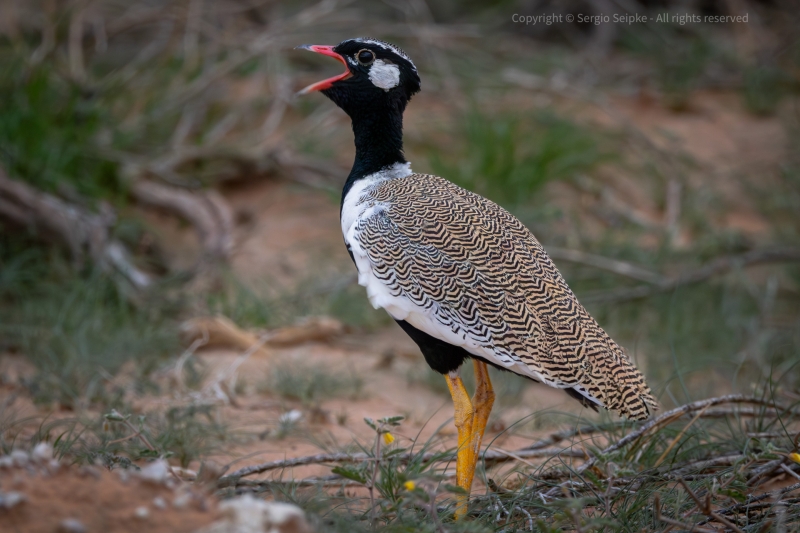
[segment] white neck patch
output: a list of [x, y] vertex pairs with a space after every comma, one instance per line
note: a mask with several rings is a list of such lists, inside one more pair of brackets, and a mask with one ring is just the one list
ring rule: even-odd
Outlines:
[[369, 79], [374, 85], [386, 91], [398, 86], [400, 81], [400, 74], [398, 66], [380, 59], [376, 59], [371, 66], [369, 73]]

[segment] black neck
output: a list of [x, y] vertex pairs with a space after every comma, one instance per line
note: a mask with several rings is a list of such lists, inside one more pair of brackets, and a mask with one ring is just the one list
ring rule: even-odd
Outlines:
[[407, 163], [403, 152], [402, 121], [405, 102], [386, 102], [376, 108], [359, 110], [351, 115], [356, 151], [354, 163], [346, 182], [342, 194], [342, 203], [348, 191], [357, 180], [398, 163]]

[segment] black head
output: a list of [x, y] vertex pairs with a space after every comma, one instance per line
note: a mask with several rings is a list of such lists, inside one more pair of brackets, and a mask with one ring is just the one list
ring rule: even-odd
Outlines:
[[374, 112], [387, 106], [396, 107], [402, 112], [410, 98], [420, 90], [420, 79], [415, 66], [408, 56], [398, 47], [379, 40], [367, 38], [347, 39], [336, 46], [305, 45], [297, 47], [333, 57], [345, 65], [346, 69], [344, 73], [308, 86], [299, 93], [304, 94], [314, 91], [320, 91], [352, 117], [368, 112]]

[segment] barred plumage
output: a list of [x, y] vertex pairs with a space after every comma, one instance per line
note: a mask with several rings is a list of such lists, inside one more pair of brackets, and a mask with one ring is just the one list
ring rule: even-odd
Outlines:
[[367, 287], [371, 303], [430, 335], [512, 371], [558, 388], [573, 389], [590, 401], [633, 419], [647, 418], [649, 406], [657, 406], [643, 377], [624, 352], [583, 308], [536, 238], [521, 222], [497, 204], [434, 175], [410, 174], [406, 164], [358, 181], [343, 201], [342, 222], [344, 235], [359, 270], [359, 282]]

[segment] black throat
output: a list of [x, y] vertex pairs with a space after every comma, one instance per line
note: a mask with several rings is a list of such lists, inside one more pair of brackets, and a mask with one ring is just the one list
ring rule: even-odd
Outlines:
[[353, 166], [343, 188], [341, 202], [343, 204], [345, 196], [356, 181], [393, 165], [407, 163], [403, 151], [403, 133], [402, 128], [403, 114], [408, 100], [398, 93], [388, 93], [375, 100], [363, 102], [353, 102], [336, 94], [328, 94], [323, 91], [351, 117], [356, 151]]

